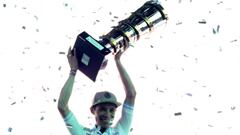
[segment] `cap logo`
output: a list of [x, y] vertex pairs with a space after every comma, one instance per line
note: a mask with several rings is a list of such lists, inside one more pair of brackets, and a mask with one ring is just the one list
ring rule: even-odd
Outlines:
[[111, 94], [107, 92], [104, 94], [104, 97], [109, 99], [110, 97], [111, 99]]

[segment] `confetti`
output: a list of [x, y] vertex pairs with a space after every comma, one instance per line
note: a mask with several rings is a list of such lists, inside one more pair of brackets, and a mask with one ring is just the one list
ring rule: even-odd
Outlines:
[[229, 42], [232, 42], [230, 43], [237, 42], [237, 39], [232, 40]]
[[159, 92], [164, 93], [164, 91], [163, 90], [159, 90], [157, 87], [156, 91]]
[[34, 17], [37, 21], [38, 20], [38, 16], [34, 15]]
[[222, 111], [217, 111], [217, 113], [222, 113]]
[[202, 20], [197, 23], [202, 24], [206, 24], [207, 23], [206, 20], [202, 19], [204, 20]]
[[131, 133], [133, 130], [133, 128], [131, 128], [130, 131]]
[[183, 23], [181, 22], [177, 22], [176, 25], [181, 25]]
[[193, 95], [190, 93], [186, 93], [186, 95], [191, 96]]
[[[145, 43], [146, 47], [158, 55], [155, 61], [151, 63], [149, 72], [140, 71], [137, 65], [129, 66], [126, 58], [126, 63], [130, 70], [134, 70], [133, 77], [137, 87], [140, 82], [147, 83], [143, 87], [138, 89], [139, 93], [139, 102], [145, 94], [152, 97], [148, 103], [143, 105], [148, 105], [156, 115], [160, 110], [166, 119], [171, 121], [172, 117], [176, 119], [180, 119], [183, 123], [192, 117], [187, 114], [201, 116], [210, 113], [209, 117], [205, 119], [196, 117], [191, 120], [195, 129], [188, 129], [197, 134], [201, 134], [205, 128], [218, 131], [226, 131], [226, 134], [232, 134], [226, 130], [232, 128], [235, 132], [238, 127], [233, 123], [238, 119], [233, 119], [232, 123], [216, 123], [215, 118], [220, 121], [224, 121], [225, 116], [234, 115], [238, 112], [239, 103], [234, 103], [235, 100], [230, 98], [231, 104], [225, 108], [217, 108], [222, 105], [219, 101], [224, 102], [225, 96], [218, 96], [224, 92], [219, 89], [223, 84], [212, 81], [213, 77], [205, 76], [212, 73], [215, 74], [225, 74], [225, 68], [228, 73], [234, 75], [235, 65], [230, 65], [240, 57], [238, 53], [240, 36], [237, 32], [236, 21], [233, 14], [239, 9], [234, 5], [232, 8], [226, 1], [220, 0], [207, 4], [200, 1], [184, 0], [177, 0], [174, 4], [178, 8], [172, 8], [168, 0], [163, 2], [171, 8], [167, 7], [172, 18], [167, 23], [167, 27], [162, 31], [157, 29], [153, 31], [158, 39], [157, 42]], [[50, 83], [52, 78], [57, 78], [56, 82], [64, 82], [68, 76], [63, 74], [64, 69], [66, 65], [65, 57], [67, 54], [67, 50], [63, 49], [75, 41], [76, 34], [82, 31], [86, 30], [94, 34], [96, 29], [90, 25], [94, 24], [99, 25], [105, 22], [104, 17], [108, 16], [108, 20], [109, 25], [117, 23], [118, 19], [131, 15], [129, 5], [133, 6], [138, 3], [132, 4], [125, 0], [126, 7], [122, 8], [121, 14], [117, 9], [109, 10], [117, 4], [112, 5], [108, 8], [106, 2], [98, 2], [93, 5], [79, 4], [74, 1], [74, 4], [67, 1], [63, 1], [57, 4], [52, 1], [45, 4], [45, 12], [40, 12], [39, 6], [26, 2], [22, 3], [11, 3], [3, 1], [1, 10], [6, 14], [11, 12], [20, 11], [18, 14], [21, 20], [5, 28], [11, 32], [17, 31], [12, 35], [20, 36], [16, 40], [19, 46], [15, 47], [13, 40], [7, 44], [2, 43], [3, 49], [0, 49], [0, 54], [3, 59], [8, 58], [8, 51], [13, 49], [13, 54], [18, 54], [13, 56], [9, 60], [16, 58], [16, 64], [7, 61], [6, 71], [10, 70], [16, 75], [14, 80], [8, 75], [6, 79], [8, 92], [6, 105], [7, 109], [2, 109], [13, 111], [29, 104], [34, 111], [40, 111], [35, 109], [42, 109], [48, 111], [48, 106], [53, 110], [58, 111], [56, 107], [58, 101], [59, 89], [63, 86]], [[95, 91], [95, 86], [90, 85], [87, 80], [83, 79], [75, 89], [77, 93], [75, 95], [84, 97], [92, 95]], [[36, 120], [35, 125], [25, 125], [34, 127], [40, 124], [52, 124], [57, 122], [51, 121], [47, 118], [52, 118], [53, 113], [40, 113], [28, 119]], [[11, 117], [3, 129], [8, 135], [19, 133], [17, 126], [19, 120]], [[55, 64], [49, 64], [49, 61], [39, 63], [34, 60], [42, 60], [44, 51], [55, 52], [56, 58]], [[106, 71], [104, 75], [98, 79], [96, 87], [101, 86], [105, 81], [103, 76], [112, 77], [112, 70]], [[134, 130], [131, 126], [130, 132], [141, 133], [144, 129], [139, 128], [138, 125], [134, 125]], [[49, 134], [61, 134], [61, 130], [65, 130], [63, 127], [57, 131], [43, 131]], [[55, 13], [63, 13], [62, 16], [48, 20]], [[146, 42], [152, 40], [152, 36], [144, 36]], [[96, 33], [105, 33], [109, 32], [99, 28]], [[230, 84], [235, 84], [232, 79], [224, 79]], [[45, 103], [40, 108], [32, 103], [39, 103]], [[32, 77], [31, 73], [35, 73], [40, 77], [31, 79]], [[85, 115], [87, 120], [94, 120], [94, 117]], [[55, 29], [62, 28], [62, 33], [58, 33]], [[139, 51], [137, 44], [132, 52]], [[229, 65], [222, 68], [221, 67], [226, 61]], [[158, 119], [161, 117], [153, 115], [150, 117]], [[97, 8], [102, 5], [103, 12], [98, 12], [101, 8]], [[19, 19], [10, 16], [14, 22]], [[43, 73], [54, 72], [49, 76]], [[54, 13], [46, 10], [56, 9]], [[168, 59], [170, 55], [177, 59]], [[157, 133], [153, 129], [149, 134]], [[73, 6], [73, 13], [68, 10]], [[61, 20], [65, 18], [69, 20], [62, 22]], [[13, 38], [7, 38], [5, 43]], [[180, 85], [182, 91], [177, 91]], [[164, 126], [171, 129], [171, 125]], [[185, 9], [191, 9], [190, 13]], [[119, 85], [113, 85], [113, 89]], [[72, 99], [78, 101], [78, 97]], [[142, 112], [136, 112], [140, 116]], [[158, 42], [163, 45], [157, 46]], [[32, 58], [26, 57], [31, 54]], [[44, 56], [51, 53], [46, 52]], [[82, 25], [90, 24], [86, 27]], [[13, 34], [3, 34], [10, 36]], [[25, 40], [25, 36], [30, 38]], [[161, 57], [166, 55], [166, 59]], [[228, 95], [233, 95], [236, 93], [232, 93]], [[50, 92], [47, 87], [51, 88]], [[89, 8], [81, 8], [85, 6]], [[131, 49], [135, 46], [131, 45]], [[210, 62], [211, 66], [207, 66]], [[237, 84], [233, 88], [237, 88]], [[212, 64], [212, 61], [217, 61]]]
[[46, 90], [42, 85], [42, 89], [45, 93], [46, 91]]
[[179, 116], [183, 114], [180, 112], [178, 112], [173, 114], [176, 116]]
[[198, 111], [198, 110], [195, 106], [194, 109], [193, 107], [194, 111]]
[[156, 71], [157, 70], [159, 69], [159, 68], [157, 64], [155, 66]]
[[40, 119], [40, 120], [44, 120], [44, 119], [43, 115]]
[[222, 1], [221, 1], [216, 4], [218, 5], [223, 3], [223, 1]]
[[188, 57], [190, 56], [187, 56], [185, 53], [183, 56], [187, 58]]
[[218, 25], [216, 29], [214, 27], [213, 30], [213, 34], [219, 33], [220, 25]]
[[11, 102], [11, 105], [15, 105], [16, 103], [17, 102], [13, 102], [12, 104]]
[[8, 132], [12, 132], [13, 128], [12, 130], [12, 127], [9, 127], [8, 130]]
[[209, 127], [215, 127], [212, 125], [208, 124]]
[[59, 52], [59, 54], [65, 54], [65, 52]]
[[230, 108], [232, 109], [230, 110], [235, 110], [237, 108], [234, 106]]

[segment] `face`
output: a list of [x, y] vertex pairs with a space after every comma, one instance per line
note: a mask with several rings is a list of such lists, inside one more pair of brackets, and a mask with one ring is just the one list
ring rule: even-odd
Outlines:
[[116, 107], [114, 104], [108, 103], [105, 103], [97, 105], [91, 110], [94, 115], [95, 115], [95, 119], [97, 124], [98, 125], [104, 128], [107, 128], [111, 126], [115, 115]]

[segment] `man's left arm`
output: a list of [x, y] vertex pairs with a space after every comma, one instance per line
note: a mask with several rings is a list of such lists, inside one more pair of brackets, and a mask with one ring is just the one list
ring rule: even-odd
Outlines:
[[125, 104], [129, 106], [133, 107], [135, 102], [136, 92], [135, 88], [126, 70], [122, 64], [120, 60], [120, 56], [117, 56], [122, 54], [119, 54], [123, 52], [118, 52], [120, 53], [116, 54], [115, 59], [116, 65], [120, 75], [120, 77], [122, 81], [124, 88], [126, 96], [124, 101], [124, 105]]
[[122, 56], [123, 51], [119, 51], [115, 56], [115, 59], [116, 65], [120, 75], [120, 77], [122, 81], [124, 88], [126, 96], [123, 104], [121, 117], [120, 118], [117, 124], [116, 123], [116, 128], [118, 128], [118, 131], [123, 135], [128, 135], [128, 134], [130, 131], [132, 121], [133, 109], [135, 102], [136, 93], [135, 88], [126, 70], [122, 64], [120, 60], [121, 54]]

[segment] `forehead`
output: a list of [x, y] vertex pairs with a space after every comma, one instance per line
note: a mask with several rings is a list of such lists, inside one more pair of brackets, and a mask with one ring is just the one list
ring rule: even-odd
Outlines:
[[104, 108], [102, 107], [106, 108], [110, 108], [110, 109], [114, 108], [115, 110], [116, 107], [117, 106], [111, 103], [102, 103], [100, 104], [99, 104], [95, 107], [100, 108]]

